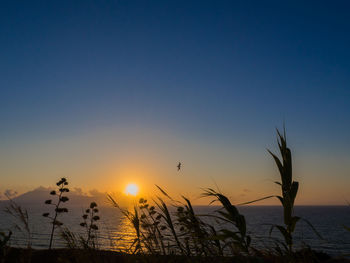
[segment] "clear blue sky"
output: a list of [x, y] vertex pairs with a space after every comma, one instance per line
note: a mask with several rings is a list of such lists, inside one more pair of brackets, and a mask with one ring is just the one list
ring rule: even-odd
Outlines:
[[[274, 148], [274, 127], [281, 127], [284, 121], [294, 147], [306, 158], [317, 155], [324, 161], [330, 156], [330, 164], [340, 169], [341, 184], [349, 183], [350, 111], [350, 1], [14, 1], [0, 2], [0, 81], [1, 97], [0, 112], [1, 156], [5, 158], [7, 167], [0, 174], [9, 182], [21, 172], [7, 163], [29, 163], [28, 158], [37, 152], [34, 145], [19, 159], [21, 143], [39, 142], [76, 137], [94, 130], [105, 131], [121, 127], [142, 133], [146, 130], [170, 135], [181, 140], [198, 141], [198, 144], [232, 145], [239, 144], [241, 150], [246, 144], [253, 153], [258, 149], [265, 155], [265, 147]], [[28, 164], [22, 169], [34, 173], [40, 171]], [[51, 145], [47, 147], [44, 155], [49, 154]], [[339, 175], [333, 174], [326, 178], [330, 180]], [[13, 157], [7, 156], [12, 151]]]

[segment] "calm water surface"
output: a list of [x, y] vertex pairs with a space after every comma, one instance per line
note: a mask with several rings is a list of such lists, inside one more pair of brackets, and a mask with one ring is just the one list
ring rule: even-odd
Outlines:
[[[325, 240], [320, 240], [308, 225], [304, 222], [299, 222], [296, 229], [295, 237], [297, 245], [301, 245], [306, 244], [315, 249], [323, 251], [333, 255], [350, 254], [350, 233], [343, 229], [344, 225], [350, 226], [350, 206], [299, 206], [295, 208], [295, 214], [306, 219], [311, 222]], [[100, 207], [100, 217], [99, 226], [100, 230], [99, 239], [100, 246], [105, 249], [122, 250], [127, 248], [135, 237], [133, 229], [130, 224], [117, 209], [110, 207]], [[252, 245], [260, 248], [269, 247], [273, 245], [269, 232], [272, 224], [283, 224], [282, 211], [282, 207], [270, 206], [250, 206], [248, 207], [239, 207], [240, 211], [246, 216], [248, 226], [247, 229], [253, 240]], [[47, 212], [47, 207], [44, 205], [27, 207], [30, 222], [31, 232], [31, 240], [33, 248], [47, 248], [49, 240], [50, 226], [47, 218], [42, 217], [42, 213]], [[12, 246], [26, 246], [28, 239], [25, 234], [15, 229], [14, 226], [16, 221], [1, 209], [0, 212], [0, 228], [2, 231], [10, 229], [14, 232], [11, 242]], [[82, 227], [78, 224], [82, 222], [82, 216], [84, 209], [80, 207], [70, 208], [68, 214], [60, 216], [60, 221], [64, 222], [65, 226], [75, 233], [85, 234]], [[216, 208], [203, 206], [199, 206], [194, 208], [199, 214], [210, 213]], [[57, 234], [54, 241], [54, 247], [64, 247], [64, 243]], [[277, 238], [281, 238], [278, 232], [274, 230], [272, 237]]]

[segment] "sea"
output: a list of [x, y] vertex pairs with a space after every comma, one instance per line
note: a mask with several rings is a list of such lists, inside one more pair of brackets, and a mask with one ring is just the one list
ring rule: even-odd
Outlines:
[[[327, 253], [333, 256], [346, 255], [350, 255], [350, 232], [345, 230], [344, 226], [350, 227], [350, 206], [296, 206], [294, 211], [296, 215], [304, 219], [298, 222], [294, 235], [296, 247], [303, 247], [308, 246], [313, 249]], [[30, 234], [23, 230], [23, 225], [20, 220], [4, 211], [4, 209], [0, 207], [0, 232], [7, 233], [11, 230], [13, 234], [9, 242], [10, 246], [25, 247], [30, 243], [33, 248], [40, 249], [47, 249], [49, 243], [51, 227], [49, 219], [42, 216], [43, 212], [48, 212], [48, 206], [42, 205], [35, 205], [31, 206], [27, 206]], [[261, 249], [268, 249], [274, 246], [276, 240], [282, 240], [282, 236], [275, 228], [270, 235], [270, 230], [272, 225], [283, 225], [283, 211], [281, 206], [243, 206], [238, 209], [246, 218], [248, 234], [252, 236], [252, 246]], [[104, 206], [106, 207], [99, 207], [99, 213], [100, 219], [98, 223], [99, 228], [98, 235], [99, 248], [104, 249], [118, 251], [127, 251], [135, 237], [135, 232], [131, 224], [123, 215], [120, 210], [114, 207]], [[80, 207], [70, 207], [68, 213], [59, 216], [59, 220], [63, 223], [63, 227], [67, 227], [69, 230], [78, 235], [86, 235], [85, 229], [79, 225], [83, 222], [82, 216], [86, 208]], [[194, 206], [195, 212], [201, 215], [207, 214], [211, 214], [219, 207], [207, 206]], [[60, 230], [56, 230], [54, 238], [53, 247], [58, 248], [66, 247], [66, 244], [59, 235]], [[213, 220], [208, 217], [204, 220]], [[315, 234], [315, 229], [319, 235]], [[218, 230], [221, 226], [217, 226]]]

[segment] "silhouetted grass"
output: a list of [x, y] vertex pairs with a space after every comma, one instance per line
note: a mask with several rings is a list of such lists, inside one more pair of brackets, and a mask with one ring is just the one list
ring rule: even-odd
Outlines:
[[29, 224], [29, 220], [28, 211], [24, 209], [10, 198], [8, 195], [7, 197], [10, 203], [9, 204], [5, 209], [6, 213], [12, 216], [15, 230], [18, 230], [25, 235], [27, 242], [27, 249], [31, 248], [31, 238], [32, 238]]
[[65, 241], [67, 247], [73, 249], [83, 249], [94, 250], [98, 248], [98, 232], [99, 228], [97, 222], [101, 219], [98, 215], [99, 211], [95, 202], [91, 202], [89, 208], [87, 208], [82, 216], [83, 220], [79, 225], [85, 229], [86, 234], [85, 236], [80, 234], [77, 235], [71, 231], [67, 228], [69, 227], [61, 228], [60, 234], [61, 238]]
[[8, 242], [10, 241], [12, 234], [12, 233], [10, 230], [7, 235], [5, 232], [0, 232], [0, 257], [1, 263], [5, 258], [6, 260], [8, 248]]
[[213, 237], [224, 242], [224, 247], [229, 247], [233, 254], [238, 254], [242, 252], [249, 254], [249, 248], [251, 241], [251, 236], [247, 235], [246, 222], [245, 217], [239, 213], [238, 209], [233, 205], [231, 203], [227, 197], [220, 193], [212, 189], [207, 189], [203, 195], [205, 196], [214, 197], [221, 203], [222, 209], [217, 210], [217, 215], [211, 215], [221, 221], [226, 223], [225, 227], [228, 225], [233, 227], [228, 228], [223, 228], [219, 230], [219, 234]]
[[[60, 213], [67, 213], [68, 209], [62, 208], [60, 204], [69, 200], [63, 193], [69, 192], [67, 179], [63, 178], [57, 183], [58, 193], [53, 190], [50, 194], [57, 197], [57, 202], [53, 204], [52, 200], [45, 200], [46, 204], [54, 206], [54, 212], [52, 216], [48, 213], [42, 215], [51, 219], [52, 227], [49, 246], [50, 258], [46, 252], [35, 252], [31, 259], [41, 258], [47, 262], [111, 262], [117, 259], [117, 262], [322, 262], [329, 259], [326, 254], [318, 253], [308, 248], [296, 251], [294, 247], [293, 233], [298, 222], [302, 219], [294, 214], [294, 203], [298, 193], [299, 183], [293, 180], [292, 169], [292, 157], [291, 150], [287, 147], [286, 134], [282, 134], [277, 130], [280, 158], [269, 150], [278, 168], [281, 181], [275, 182], [281, 189], [281, 195], [272, 195], [245, 203], [247, 204], [274, 197], [278, 198], [283, 208], [283, 219], [284, 225], [273, 225], [270, 232], [276, 227], [284, 239], [276, 244], [275, 250], [269, 249], [261, 250], [252, 246], [252, 238], [247, 229], [246, 218], [239, 211], [238, 207], [232, 204], [228, 197], [216, 190], [209, 188], [204, 190], [202, 196], [211, 198], [213, 202], [219, 202], [219, 208], [210, 214], [196, 214], [190, 200], [184, 196], [180, 201], [174, 199], [163, 189], [156, 185], [161, 194], [150, 201], [142, 198], [134, 205], [132, 209], [122, 208], [112, 196], [107, 196], [113, 206], [120, 210], [122, 214], [131, 224], [134, 230], [134, 238], [129, 247], [122, 253], [98, 250], [98, 231], [99, 211], [95, 202], [91, 203], [82, 216], [83, 220], [80, 224], [86, 231], [86, 236], [77, 235], [67, 228], [60, 227], [64, 224], [56, 219]], [[4, 255], [11, 236], [11, 231], [8, 235], [0, 233], [1, 262], [20, 262], [23, 250], [17, 250], [19, 257]], [[25, 231], [30, 234], [27, 212], [11, 202], [8, 211], [22, 220]], [[57, 226], [61, 228], [61, 235], [67, 246], [68, 250], [57, 250], [51, 251], [54, 232]], [[311, 224], [306, 222], [316, 231]]]

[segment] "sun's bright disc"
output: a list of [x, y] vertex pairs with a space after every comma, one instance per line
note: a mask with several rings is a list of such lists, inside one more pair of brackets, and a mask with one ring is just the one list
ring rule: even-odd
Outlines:
[[128, 184], [125, 190], [125, 192], [128, 196], [129, 194], [135, 196], [136, 196], [139, 190], [138, 186], [135, 184]]

